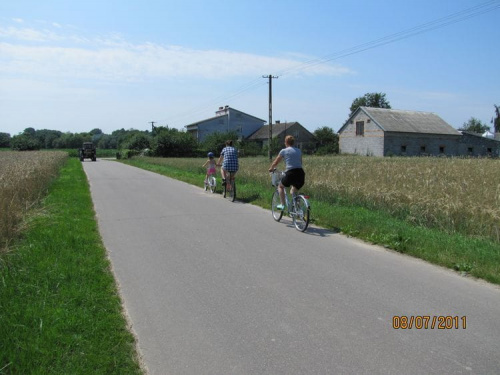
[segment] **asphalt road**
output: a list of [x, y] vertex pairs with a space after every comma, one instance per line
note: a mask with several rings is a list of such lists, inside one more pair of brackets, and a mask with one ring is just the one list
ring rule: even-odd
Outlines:
[[[500, 288], [478, 281], [472, 280], [424, 262], [314, 227], [303, 233], [296, 231], [288, 219], [276, 224], [268, 210], [237, 202], [233, 203], [194, 186], [116, 162], [99, 160], [84, 163], [100, 228], [144, 362], [150, 374], [482, 374], [500, 374]], [[415, 318], [412, 329], [393, 329], [393, 316], [429, 317], [428, 329], [417, 329], [414, 325], [426, 325], [425, 318]], [[432, 324], [435, 316], [459, 317], [444, 322], [460, 328], [439, 329], [439, 318]]]

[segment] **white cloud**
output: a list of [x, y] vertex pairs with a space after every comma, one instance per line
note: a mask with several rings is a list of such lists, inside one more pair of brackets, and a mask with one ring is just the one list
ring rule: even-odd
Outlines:
[[[0, 69], [3, 73], [67, 78], [68, 77], [109, 81], [121, 80], [134, 81], [183, 77], [217, 79], [239, 76], [259, 76], [264, 72], [295, 71], [294, 75], [306, 75], [337, 76], [352, 73], [348, 68], [326, 64], [317, 65], [304, 69], [294, 69], [304, 61], [288, 56], [284, 57], [268, 56], [221, 50], [198, 50], [177, 46], [165, 46], [152, 43], [132, 44], [125, 41], [121, 35], [116, 34], [105, 37], [90, 39], [79, 35], [58, 33], [45, 29], [9, 27], [0, 29], [0, 39], [7, 40], [0, 43]], [[28, 42], [37, 42], [36, 46]]]

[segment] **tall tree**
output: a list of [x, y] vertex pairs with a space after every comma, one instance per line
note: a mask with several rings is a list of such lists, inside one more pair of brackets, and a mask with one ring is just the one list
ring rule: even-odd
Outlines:
[[319, 144], [319, 146], [316, 151], [316, 154], [320, 155], [338, 153], [339, 151], [338, 138], [338, 134], [335, 134], [332, 128], [325, 126], [316, 129], [313, 133], [317, 140]]
[[468, 121], [463, 124], [458, 130], [473, 132], [475, 133], [482, 134], [487, 131], [491, 129], [490, 128], [489, 126], [483, 123], [478, 119], [473, 117], [471, 117]]
[[350, 116], [361, 106], [379, 108], [383, 108], [390, 109], [391, 107], [389, 102], [386, 98], [386, 93], [366, 93], [364, 96], [354, 99], [351, 105], [350, 110]]
[[493, 123], [494, 131], [496, 133], [500, 133], [500, 106], [496, 105], [494, 105], [495, 109], [495, 116], [496, 117], [492, 118], [491, 123]]
[[6, 133], [0, 132], [0, 147], [9, 147], [10, 145], [11, 135], [8, 133]]

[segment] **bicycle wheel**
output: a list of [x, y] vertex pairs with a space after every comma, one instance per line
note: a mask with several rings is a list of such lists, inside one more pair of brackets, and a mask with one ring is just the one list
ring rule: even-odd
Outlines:
[[216, 178], [214, 176], [210, 176], [208, 180], [209, 189], [211, 193], [215, 193], [216, 189]]
[[310, 219], [310, 207], [308, 201], [300, 194], [296, 199], [296, 201], [293, 216], [293, 222], [297, 230], [303, 232], [307, 229]]
[[231, 189], [230, 193], [231, 201], [234, 202], [236, 198], [236, 184], [235, 180], [232, 180], [231, 183]]
[[283, 210], [279, 210], [277, 207], [277, 205], [281, 204], [281, 203], [278, 191], [276, 190], [275, 190], [272, 197], [272, 214], [275, 221], [280, 221], [283, 215]]
[[226, 192], [224, 197], [226, 198], [232, 202], [234, 202], [236, 195], [235, 186], [235, 182], [236, 181], [232, 180], [228, 177], [226, 180]]

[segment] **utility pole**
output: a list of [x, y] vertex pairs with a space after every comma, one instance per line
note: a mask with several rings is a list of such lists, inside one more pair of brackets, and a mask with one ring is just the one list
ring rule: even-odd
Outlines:
[[154, 132], [154, 123], [156, 122], [152, 121], [148, 123], [151, 123], [152, 129], [152, 135]]
[[269, 82], [269, 125], [268, 146], [268, 155], [270, 160], [272, 160], [272, 152], [271, 148], [272, 138], [272, 79], [276, 79], [279, 77], [277, 76], [267, 75], [269, 76], [261, 76], [264, 78], [268, 78]]

